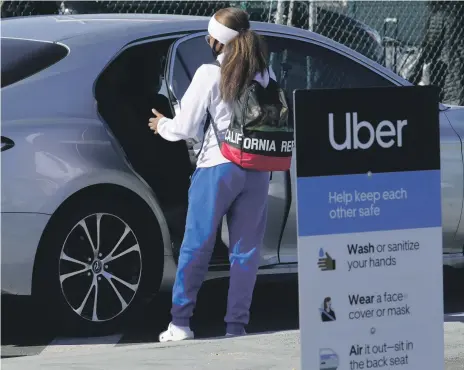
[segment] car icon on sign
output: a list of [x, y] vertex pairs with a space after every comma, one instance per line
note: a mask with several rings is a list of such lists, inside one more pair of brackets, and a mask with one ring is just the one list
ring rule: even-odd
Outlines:
[[339, 359], [337, 354], [331, 349], [325, 348], [327, 349], [320, 349], [320, 353], [319, 351], [320, 357], [320, 370], [337, 370], [337, 369], [339, 365]]

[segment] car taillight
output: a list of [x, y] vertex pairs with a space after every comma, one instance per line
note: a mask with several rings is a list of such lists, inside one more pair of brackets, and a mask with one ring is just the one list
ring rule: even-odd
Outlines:
[[16, 144], [10, 139], [6, 137], [2, 136], [1, 137], [1, 152], [2, 152], [11, 148]]

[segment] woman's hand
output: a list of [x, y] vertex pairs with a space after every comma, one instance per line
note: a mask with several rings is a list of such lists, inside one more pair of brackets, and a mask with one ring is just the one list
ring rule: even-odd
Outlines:
[[150, 117], [148, 126], [149, 124], [150, 129], [154, 131], [154, 134], [158, 134], [158, 129], [157, 131], [159, 120], [164, 117], [164, 116], [155, 109], [152, 109], [152, 111], [155, 116], [154, 118], [151, 118]]

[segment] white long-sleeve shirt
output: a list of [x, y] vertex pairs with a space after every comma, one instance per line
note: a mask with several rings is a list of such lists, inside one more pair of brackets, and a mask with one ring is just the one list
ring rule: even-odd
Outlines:
[[[223, 140], [226, 131], [230, 123], [232, 108], [230, 104], [223, 101], [220, 97], [220, 92], [219, 88], [220, 80], [220, 67], [213, 65], [205, 64], [198, 68], [191, 82], [180, 103], [180, 109], [177, 113], [174, 119], [163, 118], [159, 120], [158, 127], [158, 132], [165, 140], [172, 141], [186, 140], [196, 138], [202, 138], [204, 141], [203, 148], [197, 162], [197, 167], [209, 167], [230, 162], [221, 153], [214, 131], [211, 124], [203, 138], [203, 129], [208, 108], [212, 118], [217, 129], [220, 140]], [[267, 87], [270, 77], [276, 79], [275, 75], [271, 69], [270, 74], [266, 71], [262, 74], [257, 74], [254, 79], [264, 87]], [[217, 59], [221, 64], [223, 60], [222, 54]], [[198, 151], [201, 146], [201, 142], [194, 147]]]

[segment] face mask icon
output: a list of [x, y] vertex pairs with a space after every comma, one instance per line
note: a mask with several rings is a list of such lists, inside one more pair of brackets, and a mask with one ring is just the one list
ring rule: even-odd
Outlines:
[[327, 322], [336, 321], [336, 316], [334, 311], [332, 307], [332, 300], [330, 297], [326, 297], [323, 301], [322, 306], [319, 310], [320, 310], [321, 319], [323, 322]]

